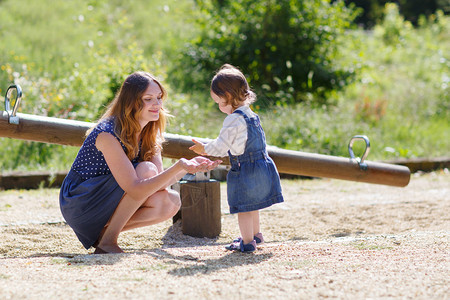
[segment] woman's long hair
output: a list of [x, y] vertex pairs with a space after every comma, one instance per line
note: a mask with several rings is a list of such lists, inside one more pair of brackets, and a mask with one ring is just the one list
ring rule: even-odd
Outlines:
[[[127, 156], [130, 160], [134, 159], [139, 153], [139, 141], [136, 134], [140, 131], [139, 117], [144, 106], [142, 98], [144, 94], [151, 82], [154, 82], [161, 88], [163, 104], [167, 96], [167, 92], [156, 78], [149, 73], [141, 71], [138, 71], [128, 76], [121, 87], [114, 99], [109, 105], [106, 111], [100, 119], [100, 121], [112, 117], [115, 119], [115, 126], [114, 131], [125, 146], [127, 150], [126, 152]], [[158, 120], [149, 122], [142, 130], [140, 134], [142, 142], [139, 160], [150, 160], [156, 153], [162, 149], [162, 144], [164, 141], [163, 133], [165, 129], [168, 113], [163, 107], [160, 110]]]

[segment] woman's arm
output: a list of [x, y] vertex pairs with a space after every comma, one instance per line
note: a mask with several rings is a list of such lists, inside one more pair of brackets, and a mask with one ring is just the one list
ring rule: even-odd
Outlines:
[[[160, 150], [157, 154], [155, 154], [151, 160], [152, 163], [157, 167], [158, 173], [158, 174], [164, 171], [163, 163], [162, 158]], [[183, 170], [174, 176], [172, 179], [168, 184], [167, 186], [162, 188], [163, 189], [167, 188], [166, 187], [171, 185], [175, 183], [181, 179], [185, 174], [186, 176], [186, 172], [187, 171]]]
[[157, 168], [158, 172], [159, 173], [163, 172], [163, 163], [161, 153], [159, 150], [152, 158], [151, 161]]
[[98, 135], [96, 142], [97, 149], [102, 152], [109, 167], [115, 179], [123, 190], [134, 199], [141, 199], [146, 198], [169, 185], [177, 175], [188, 172], [191, 173], [215, 168], [220, 162], [212, 162], [205, 158], [201, 159], [197, 158], [190, 160], [182, 159], [178, 160], [175, 164], [159, 174], [151, 178], [143, 179], [138, 178], [133, 166], [123, 150], [120, 144], [114, 136], [109, 133], [103, 132]]

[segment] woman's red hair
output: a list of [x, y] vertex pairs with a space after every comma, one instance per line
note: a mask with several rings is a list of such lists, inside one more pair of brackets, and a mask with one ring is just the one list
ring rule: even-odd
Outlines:
[[[122, 85], [115, 98], [109, 105], [106, 111], [100, 119], [100, 121], [107, 118], [115, 117], [115, 126], [114, 131], [126, 148], [127, 157], [131, 160], [135, 158], [139, 152], [139, 145], [138, 134], [140, 130], [139, 117], [143, 107], [143, 102], [142, 98], [144, 94], [151, 82], [155, 82], [161, 89], [163, 103], [167, 96], [167, 92], [156, 78], [149, 73], [141, 71], [138, 71], [128, 76]], [[150, 122], [142, 129], [140, 136], [142, 141], [140, 155], [140, 160], [150, 160], [157, 152], [161, 151], [164, 140], [163, 133], [164, 132], [168, 115], [164, 108], [161, 107], [158, 120]]]

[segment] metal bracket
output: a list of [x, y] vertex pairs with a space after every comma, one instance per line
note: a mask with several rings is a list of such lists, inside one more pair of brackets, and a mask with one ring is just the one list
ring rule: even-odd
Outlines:
[[[364, 161], [367, 157], [370, 151], [370, 142], [368, 137], [364, 135], [355, 135], [357, 136], [352, 137], [349, 143], [348, 148], [348, 149], [351, 159], [355, 159], [358, 163], [360, 167], [360, 169], [365, 170], [367, 170], [368, 165]], [[353, 144], [356, 140], [361, 140], [365, 141], [366, 145], [366, 147], [362, 157], [361, 158], [357, 157], [356, 159], [352, 148]]]
[[[16, 114], [21, 101], [22, 95], [22, 90], [20, 86], [21, 85], [10, 85], [7, 90], [5, 96], [5, 111], [7, 112], [8, 116], [9, 124], [13, 124], [18, 125], [19, 123], [19, 118]], [[12, 110], [11, 107], [11, 99], [13, 99], [13, 103], [14, 103]], [[15, 94], [14, 96], [14, 92], [15, 90]]]

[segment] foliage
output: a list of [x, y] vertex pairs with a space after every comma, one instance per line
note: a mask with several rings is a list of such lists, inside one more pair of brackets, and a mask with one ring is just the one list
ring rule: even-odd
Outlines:
[[[168, 0], [163, 2], [134, 0], [126, 2], [115, 0], [52, 1], [5, 0], [0, 2], [0, 93], [3, 97], [9, 83], [20, 83], [25, 93], [19, 112], [94, 122], [111, 99], [125, 76], [137, 69], [147, 70], [161, 78], [169, 93], [168, 108], [175, 117], [170, 120], [168, 131], [172, 133], [214, 138], [219, 132], [224, 116], [209, 98], [209, 82], [212, 72], [201, 79], [196, 65], [192, 66], [176, 56], [196, 35], [199, 40], [205, 37], [205, 28], [199, 28], [198, 19], [216, 30], [225, 18], [244, 18], [244, 14], [217, 16], [217, 25], [206, 17], [230, 11], [229, 7], [220, 11], [192, 10], [193, 1]], [[347, 145], [352, 135], [367, 134], [372, 144], [369, 160], [391, 159], [395, 157], [428, 157], [448, 155], [450, 136], [449, 78], [450, 60], [449, 17], [440, 11], [427, 18], [422, 16], [415, 27], [401, 15], [397, 6], [389, 5], [383, 19], [370, 32], [359, 29], [346, 30], [344, 34], [333, 34], [344, 28], [345, 19], [335, 20], [333, 14], [327, 22], [335, 22], [339, 28], [328, 31], [322, 28], [323, 42], [319, 41], [315, 58], [329, 58], [328, 70], [352, 74], [353, 81], [324, 93], [327, 105], [316, 105], [311, 102], [319, 97], [312, 94], [312, 87], [316, 87], [317, 73], [306, 83], [307, 91], [300, 96], [309, 100], [290, 105], [281, 104], [292, 100], [287, 79], [281, 81], [282, 92], [270, 98], [265, 90], [260, 90], [254, 107], [267, 105], [268, 99], [280, 100], [280, 104], [259, 112], [269, 144], [284, 148], [333, 155], [348, 156]], [[68, 170], [79, 148], [0, 138], [0, 148], [3, 154], [0, 163], [1, 171], [38, 169], [55, 171]], [[213, 71], [225, 62], [216, 57], [231, 45], [243, 45], [244, 41], [234, 32], [241, 24], [227, 21], [222, 38], [238, 37], [229, 44], [217, 39], [218, 49], [208, 48], [211, 52], [202, 53], [205, 57], [214, 56]], [[264, 65], [281, 66], [294, 65], [292, 59], [288, 65], [285, 58], [273, 55], [285, 44], [275, 38], [269, 42], [278, 50], [271, 54], [274, 62], [266, 61]], [[340, 4], [317, 6], [317, 24], [324, 26], [324, 12], [346, 11]], [[194, 93], [182, 93], [181, 84], [188, 86], [195, 81], [200, 83]], [[275, 17], [288, 2], [266, 2], [278, 8], [268, 15]], [[224, 2], [225, 7], [251, 3], [243, 0]], [[250, 61], [241, 68], [250, 75], [254, 67]], [[257, 2], [253, 2], [260, 14], [266, 10]], [[174, 64], [187, 72], [180, 78], [181, 70], [174, 68]], [[279, 85], [275, 82], [268, 92], [273, 92]], [[361, 152], [360, 145], [355, 145], [355, 155]], [[257, 48], [246, 44], [252, 54]], [[256, 79], [250, 78], [253, 86], [258, 87]], [[260, 37], [261, 30], [249, 38]], [[250, 31], [252, 19], [245, 27]], [[213, 2], [201, 2], [205, 7]], [[176, 74], [178, 82], [172, 79]]]
[[334, 95], [338, 104], [334, 107], [320, 108], [311, 108], [305, 105], [291, 106], [287, 108], [281, 108], [261, 116], [262, 120], [266, 119], [266, 130], [270, 143], [286, 148], [328, 154], [348, 156], [346, 145], [353, 135], [362, 134], [368, 135], [373, 144], [369, 159], [391, 159], [399, 157], [429, 157], [447, 155], [450, 148], [450, 103], [449, 98], [450, 84], [449, 71], [450, 63], [448, 49], [450, 45], [449, 35], [450, 29], [449, 19], [439, 12], [428, 19], [422, 18], [419, 29], [414, 29], [398, 15], [397, 6], [387, 6], [389, 10], [384, 21], [374, 29], [373, 33], [358, 30], [348, 34], [346, 38], [342, 65], [359, 65], [358, 75], [352, 84]]
[[355, 20], [356, 23], [361, 24], [366, 28], [372, 28], [383, 21], [384, 17], [384, 12], [385, 6], [392, 2], [398, 5], [400, 14], [408, 21], [415, 25], [415, 26], [419, 24], [419, 19], [423, 17], [427, 18], [435, 14], [437, 10], [441, 10], [447, 14], [450, 13], [450, 0], [426, 0], [428, 1], [419, 0], [344, 0], [347, 5], [351, 5], [359, 8], [363, 11]]
[[[180, 16], [192, 2], [171, 0], [164, 3], [140, 1], [108, 1], [104, 0], [62, 1], [43, 0], [38, 2], [32, 2], [25, 0], [0, 2], [0, 84], [0, 93], [4, 94], [9, 84], [15, 83], [21, 85], [24, 95], [19, 112], [25, 113], [95, 122], [111, 99], [126, 76], [136, 70], [147, 70], [163, 80], [166, 72], [162, 62], [164, 52], [169, 54], [168, 48], [177, 49], [175, 42], [184, 21]], [[0, 139], [0, 148], [8, 154], [0, 162], [1, 170], [19, 169], [27, 165], [40, 169], [47, 169], [53, 163], [61, 168], [68, 168], [77, 152], [77, 148], [5, 139]], [[179, 20], [179, 24], [167, 22], [168, 17]], [[156, 26], [160, 30], [150, 30]]]
[[250, 84], [262, 100], [262, 105], [302, 102], [316, 96], [316, 99], [324, 100], [327, 92], [344, 87], [351, 73], [347, 70], [340, 68], [334, 62], [338, 54], [338, 38], [351, 24], [354, 14], [340, 1], [331, 5], [330, 1], [314, 0], [303, 1], [281, 0], [254, 1], [250, 0], [222, 1], [205, 0], [197, 2], [200, 10], [197, 21], [202, 31], [200, 35], [182, 49], [178, 71], [172, 72], [178, 82], [187, 91], [208, 89], [208, 84], [214, 72], [225, 62], [238, 66], [246, 74]]
[[0, 160], [0, 169], [4, 172], [10, 170], [18, 171], [43, 170], [51, 172], [55, 172], [63, 170], [68, 170], [78, 150], [77, 148], [58, 145], [49, 144], [18, 140], [2, 138], [0, 140], [0, 148], [2, 153], [2, 157]]

